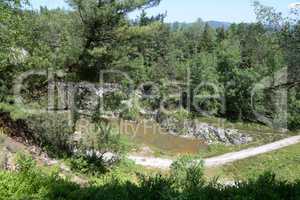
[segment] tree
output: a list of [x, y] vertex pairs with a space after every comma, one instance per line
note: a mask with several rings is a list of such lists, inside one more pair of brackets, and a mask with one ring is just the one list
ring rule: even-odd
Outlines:
[[193, 100], [193, 103], [198, 109], [200, 112], [199, 107], [203, 111], [212, 113], [217, 115], [220, 110], [220, 103], [218, 99], [209, 98], [209, 96], [215, 96], [219, 95], [220, 91], [215, 91], [220, 89], [218, 73], [217, 72], [217, 58], [214, 54], [210, 53], [203, 52], [196, 56], [191, 62], [191, 84]]
[[300, 117], [299, 112], [300, 114], [300, 80], [299, 76], [300, 70], [300, 31], [300, 23], [298, 20], [298, 24], [294, 26], [288, 25], [282, 30], [281, 35], [281, 45], [284, 50], [284, 57], [287, 62], [288, 70], [287, 84], [282, 85], [288, 89], [288, 124], [290, 129], [300, 129], [300, 120], [299, 122]]
[[222, 41], [226, 39], [226, 32], [224, 27], [220, 28], [217, 28], [216, 30], [217, 34], [216, 38], [217, 36], [217, 42], [218, 44], [222, 42]]
[[208, 23], [206, 23], [204, 29], [203, 33], [200, 40], [200, 48], [202, 51], [206, 51], [211, 53], [214, 50], [215, 46], [215, 42], [214, 33], [212, 29], [211, 28]]
[[3, 102], [7, 98], [9, 94], [9, 90], [12, 86], [11, 82], [15, 73], [21, 70], [20, 67], [24, 61], [27, 54], [26, 49], [25, 49], [28, 43], [28, 30], [26, 26], [26, 20], [28, 20], [26, 13], [23, 12], [22, 9], [25, 5], [29, 5], [27, 1], [10, 0], [5, 0], [0, 2], [0, 59], [0, 101]]
[[279, 13], [272, 7], [265, 6], [259, 3], [259, 1], [254, 1], [253, 5], [257, 20], [258, 21], [268, 28], [270, 29], [279, 30], [280, 30], [283, 24], [283, 20], [282, 13]]
[[82, 79], [89, 79], [94, 81], [99, 79], [99, 74], [101, 70], [113, 69], [117, 65], [127, 65], [123, 62], [129, 61], [124, 57], [130, 57], [135, 56], [133, 51], [128, 44], [130, 37], [129, 33], [132, 31], [131, 26], [127, 18], [127, 14], [137, 9], [145, 9], [159, 4], [161, 0], [129, 0], [121, 1], [111, 0], [107, 1], [101, 0], [70, 0], [69, 2], [77, 14], [80, 18], [81, 26], [83, 33], [84, 43], [81, 55], [79, 57], [79, 62], [69, 67], [75, 67]]
[[[280, 68], [287, 67], [287, 81], [280, 85], [275, 86], [271, 89], [276, 92], [283, 88], [288, 91], [288, 122], [289, 128], [296, 129], [300, 126], [297, 121], [299, 117], [299, 86], [300, 82], [299, 77], [300, 68], [299, 61], [300, 53], [299, 48], [300, 40], [299, 42], [300, 34], [299, 12], [294, 12], [296, 18], [283, 18], [281, 13], [276, 12], [275, 8], [264, 6], [257, 2], [255, 2], [255, 9], [257, 16], [258, 21], [263, 24], [269, 28], [269, 34], [272, 34], [274, 38], [276, 38], [277, 47], [276, 48], [279, 53], [275, 54], [270, 54], [267, 56], [269, 72], [273, 73]], [[277, 62], [279, 58], [283, 61]]]

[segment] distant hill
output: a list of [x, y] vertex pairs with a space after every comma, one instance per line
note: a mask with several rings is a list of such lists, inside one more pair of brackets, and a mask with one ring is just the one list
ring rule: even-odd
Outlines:
[[195, 22], [190, 23], [182, 22], [177, 22], [171, 23], [169, 24], [172, 29], [176, 29], [181, 28], [186, 29], [184, 28], [189, 28], [196, 25], [203, 27], [207, 23], [213, 28], [216, 28], [214, 29], [225, 27], [223, 28], [228, 29], [232, 23], [228, 22], [216, 21], [206, 21], [206, 22], [201, 20], [202, 19], [199, 19]]
[[228, 29], [230, 27], [231, 23], [227, 22], [215, 21], [208, 21], [205, 23], [207, 23], [213, 28], [220, 28], [225, 27], [223, 28]]

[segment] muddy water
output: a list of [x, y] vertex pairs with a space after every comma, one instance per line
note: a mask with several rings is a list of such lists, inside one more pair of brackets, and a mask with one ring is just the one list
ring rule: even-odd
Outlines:
[[154, 148], [158, 150], [164, 151], [176, 154], [187, 154], [185, 153], [195, 154], [202, 150], [208, 148], [203, 142], [198, 140], [180, 137], [169, 134], [164, 130], [156, 123], [151, 121], [147, 121], [133, 122], [122, 120], [115, 120], [113, 124], [118, 124], [119, 129], [120, 133], [128, 135], [132, 139], [136, 142]]

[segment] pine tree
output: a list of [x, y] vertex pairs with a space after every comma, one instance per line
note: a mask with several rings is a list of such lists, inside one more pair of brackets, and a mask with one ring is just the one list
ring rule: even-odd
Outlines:
[[214, 34], [212, 28], [208, 25], [210, 24], [206, 23], [204, 29], [203, 33], [201, 37], [200, 43], [200, 47], [202, 51], [213, 52], [213, 51], [215, 47]]

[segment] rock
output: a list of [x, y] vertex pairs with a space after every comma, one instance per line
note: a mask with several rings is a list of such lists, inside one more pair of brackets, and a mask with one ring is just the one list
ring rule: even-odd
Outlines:
[[227, 131], [225, 130], [220, 128], [216, 128], [212, 126], [210, 126], [212, 132], [217, 136], [219, 142], [227, 144], [230, 143], [227, 137], [226, 136], [225, 132]]
[[208, 144], [219, 143], [225, 144], [228, 145], [230, 144], [235, 145], [246, 144], [252, 141], [252, 138], [248, 136], [245, 134], [239, 133], [239, 131], [234, 129], [226, 129], [215, 127], [206, 123], [204, 123], [194, 122], [192, 125], [190, 122], [188, 130], [188, 135], [191, 135], [195, 137], [195, 138], [202, 139], [208, 143]]
[[144, 118], [151, 120], [155, 120], [158, 112], [157, 110], [153, 110], [155, 111], [151, 110], [142, 109], [141, 108], [140, 113]]
[[76, 97], [75, 95], [76, 108], [77, 108], [82, 111], [80, 112], [84, 112], [87, 114], [92, 114], [96, 109], [99, 102], [99, 98], [98, 94], [102, 94], [102, 88], [96, 88], [96, 86], [92, 84], [88, 83], [82, 83], [78, 85], [77, 84]]
[[175, 119], [171, 118], [167, 118], [163, 120], [162, 120], [160, 124], [161, 126], [162, 127], [168, 131], [170, 133], [174, 135], [178, 135], [179, 133], [180, 128], [179, 128], [177, 123]]
[[10, 51], [10, 59], [11, 63], [15, 64], [15, 65], [24, 63], [29, 56], [28, 50], [27, 52], [24, 48], [11, 48]]
[[202, 123], [195, 120], [196, 121], [187, 121], [184, 123], [184, 127], [179, 127], [179, 126], [175, 119], [171, 117], [163, 117], [165, 118], [160, 117], [159, 122], [162, 127], [167, 129], [167, 131], [171, 134], [177, 135], [181, 135], [180, 130], [184, 129], [186, 132], [186, 134], [182, 136], [185, 137], [194, 138], [202, 140], [209, 144], [217, 144], [219, 143], [227, 145], [237, 145], [246, 144], [254, 140], [251, 137], [244, 133], [240, 133], [238, 130], [234, 129], [226, 129], [213, 126], [206, 123]]
[[209, 125], [204, 123], [198, 123], [200, 124], [195, 124], [194, 132], [192, 133], [195, 137], [203, 139], [206, 141], [208, 141], [213, 139], [211, 134], [210, 133]]
[[226, 129], [226, 136], [230, 142], [231, 144], [238, 145], [246, 144], [253, 141], [254, 140], [250, 137], [244, 134], [238, 132], [238, 130], [232, 129]]
[[17, 167], [17, 166], [14, 159], [14, 154], [9, 151], [10, 150], [5, 149], [1, 154], [2, 154], [1, 157], [2, 157], [1, 160], [1, 168], [5, 170], [14, 171], [16, 171]]
[[102, 155], [103, 162], [104, 161], [105, 162], [110, 162], [118, 160], [119, 158], [116, 154], [109, 152]]
[[[68, 82], [51, 82], [48, 87], [50, 91], [50, 94], [55, 95], [55, 90], [59, 91], [58, 92], [58, 99], [59, 103], [57, 110], [71, 110], [75, 109], [80, 110], [85, 114], [89, 115], [93, 113], [97, 108], [100, 102], [100, 98], [102, 98], [104, 94], [111, 93], [115, 92], [120, 90], [122, 88], [117, 84], [104, 84], [102, 85], [89, 83], [87, 82], [83, 82], [76, 84]], [[54, 110], [54, 103], [50, 103], [48, 110]]]

